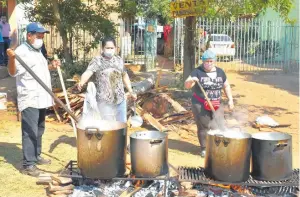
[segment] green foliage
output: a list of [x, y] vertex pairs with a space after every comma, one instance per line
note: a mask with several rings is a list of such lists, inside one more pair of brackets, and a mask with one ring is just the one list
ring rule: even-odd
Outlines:
[[170, 24], [173, 20], [170, 15], [170, 0], [119, 0], [119, 8], [118, 10], [123, 18], [133, 18], [137, 16], [141, 16], [150, 19], [158, 19], [161, 24]]
[[[62, 50], [66, 56], [65, 51], [69, 51], [70, 57], [74, 56], [68, 45], [70, 43], [74, 42], [81, 48], [88, 52], [92, 49], [97, 47], [101, 39], [106, 36], [116, 36], [115, 24], [108, 19], [109, 14], [116, 10], [115, 6], [108, 4], [103, 0], [97, 0], [87, 1], [90, 3], [85, 3], [80, 0], [54, 0], [52, 1], [44, 0], [35, 1], [34, 7], [29, 4], [25, 7], [27, 17], [32, 21], [38, 21], [45, 25], [55, 26], [58, 30], [63, 40], [67, 40], [61, 48], [63, 49], [69, 49], [67, 50]], [[58, 6], [58, 11], [60, 20], [56, 20], [54, 9], [54, 2], [57, 2]], [[91, 40], [85, 40], [83, 37], [82, 30], [84, 30], [86, 35], [90, 35], [95, 39]], [[20, 3], [27, 3], [32, 2], [29, 0], [19, 0]], [[62, 27], [61, 29], [58, 27]]]
[[209, 2], [209, 6], [206, 11], [203, 15], [205, 17], [213, 18], [220, 17], [229, 19], [234, 20], [241, 16], [250, 15], [248, 14], [253, 14], [254, 16], [260, 13], [264, 13], [268, 7], [274, 10], [279, 13], [282, 18], [287, 22], [291, 22], [291, 21], [288, 17], [288, 15], [290, 11], [293, 7], [294, 0], [234, 0], [236, 1], [228, 0], [213, 0]]
[[[79, 75], [80, 76], [84, 73], [87, 68], [88, 64], [87, 62], [79, 61], [80, 62], [72, 63], [64, 63], [61, 68], [62, 69], [63, 79], [64, 77], [66, 87], [69, 87], [74, 85], [74, 82], [67, 82], [66, 79], [72, 79], [75, 75]], [[55, 71], [51, 71], [51, 83], [53, 88], [61, 88], [61, 84], [60, 81], [59, 76], [56, 70]]]
[[117, 12], [119, 12], [120, 13], [122, 18], [125, 18], [130, 19], [135, 17], [137, 13], [137, 5], [136, 1], [130, 0], [119, 0], [118, 3]]

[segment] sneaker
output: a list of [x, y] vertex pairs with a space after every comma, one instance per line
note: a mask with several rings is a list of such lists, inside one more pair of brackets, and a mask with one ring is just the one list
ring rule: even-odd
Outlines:
[[41, 172], [35, 165], [32, 165], [28, 166], [23, 166], [23, 170], [22, 168], [21, 173], [27, 175], [35, 177], [38, 177]]
[[44, 165], [51, 164], [51, 160], [45, 159], [40, 156], [39, 157], [38, 155], [36, 164], [39, 165]]

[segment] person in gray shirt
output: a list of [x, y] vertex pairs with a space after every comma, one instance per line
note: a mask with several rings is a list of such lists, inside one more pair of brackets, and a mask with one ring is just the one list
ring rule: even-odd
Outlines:
[[51, 89], [51, 82], [49, 69], [55, 69], [62, 64], [57, 60], [53, 60], [49, 66], [47, 61], [41, 52], [41, 48], [43, 43], [42, 36], [48, 31], [39, 23], [31, 23], [27, 25], [27, 38], [26, 42], [17, 47], [15, 51], [9, 48], [7, 54], [9, 58], [8, 67], [8, 71], [11, 76], [16, 77], [18, 109], [21, 113], [22, 117], [21, 125], [22, 133], [23, 167], [20, 172], [28, 175], [38, 177], [41, 171], [35, 165], [51, 164], [51, 161], [41, 157], [42, 143], [42, 137], [44, 133], [45, 127], [46, 108], [53, 106], [54, 102], [50, 95], [29, 73], [15, 58], [17, 54], [45, 84]]

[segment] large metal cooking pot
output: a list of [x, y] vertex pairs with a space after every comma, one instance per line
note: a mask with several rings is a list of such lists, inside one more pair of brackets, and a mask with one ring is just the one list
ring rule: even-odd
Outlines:
[[88, 178], [109, 179], [113, 178], [117, 176], [121, 176], [125, 174], [126, 146], [126, 138], [127, 124], [115, 121], [109, 121], [101, 120], [92, 122], [86, 121], [81, 120], [77, 127], [77, 134], [78, 166], [84, 176]]
[[272, 181], [281, 180], [285, 180], [290, 178], [293, 172], [292, 165], [292, 136], [285, 133], [275, 132], [261, 132], [252, 135], [252, 175], [255, 179], [262, 180]]
[[251, 135], [247, 133], [235, 130], [219, 131], [221, 130], [212, 130], [207, 133], [206, 144], [205, 169], [205, 174], [209, 177], [216, 180], [227, 182], [240, 182], [245, 181], [249, 178], [250, 170], [251, 143]]
[[168, 173], [168, 141], [167, 134], [162, 132], [156, 131], [140, 131], [134, 133], [130, 135], [130, 144], [131, 166], [133, 175], [137, 177], [141, 177], [145, 178], [156, 177]]

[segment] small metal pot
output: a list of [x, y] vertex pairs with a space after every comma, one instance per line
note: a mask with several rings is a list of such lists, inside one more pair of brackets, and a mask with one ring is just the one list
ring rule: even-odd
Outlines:
[[78, 166], [83, 176], [88, 178], [103, 179], [109, 179], [124, 175], [125, 171], [126, 159], [126, 138], [127, 124], [115, 121], [110, 121], [100, 120], [96, 122], [81, 121], [77, 127], [77, 148]]
[[231, 130], [225, 131], [223, 132], [219, 130], [212, 130], [207, 133], [206, 144], [205, 173], [207, 176], [216, 180], [227, 182], [240, 182], [248, 180], [250, 172], [251, 141], [251, 135], [247, 133], [239, 131]]
[[150, 178], [160, 176], [168, 173], [168, 141], [167, 134], [162, 132], [156, 131], [139, 131], [141, 132], [136, 132], [130, 135], [130, 144], [131, 166], [133, 175], [137, 177]]
[[292, 136], [288, 134], [284, 133], [276, 132], [261, 132], [252, 135], [252, 176], [256, 179], [260, 180], [273, 181], [285, 180], [291, 178], [293, 172], [292, 165]]

